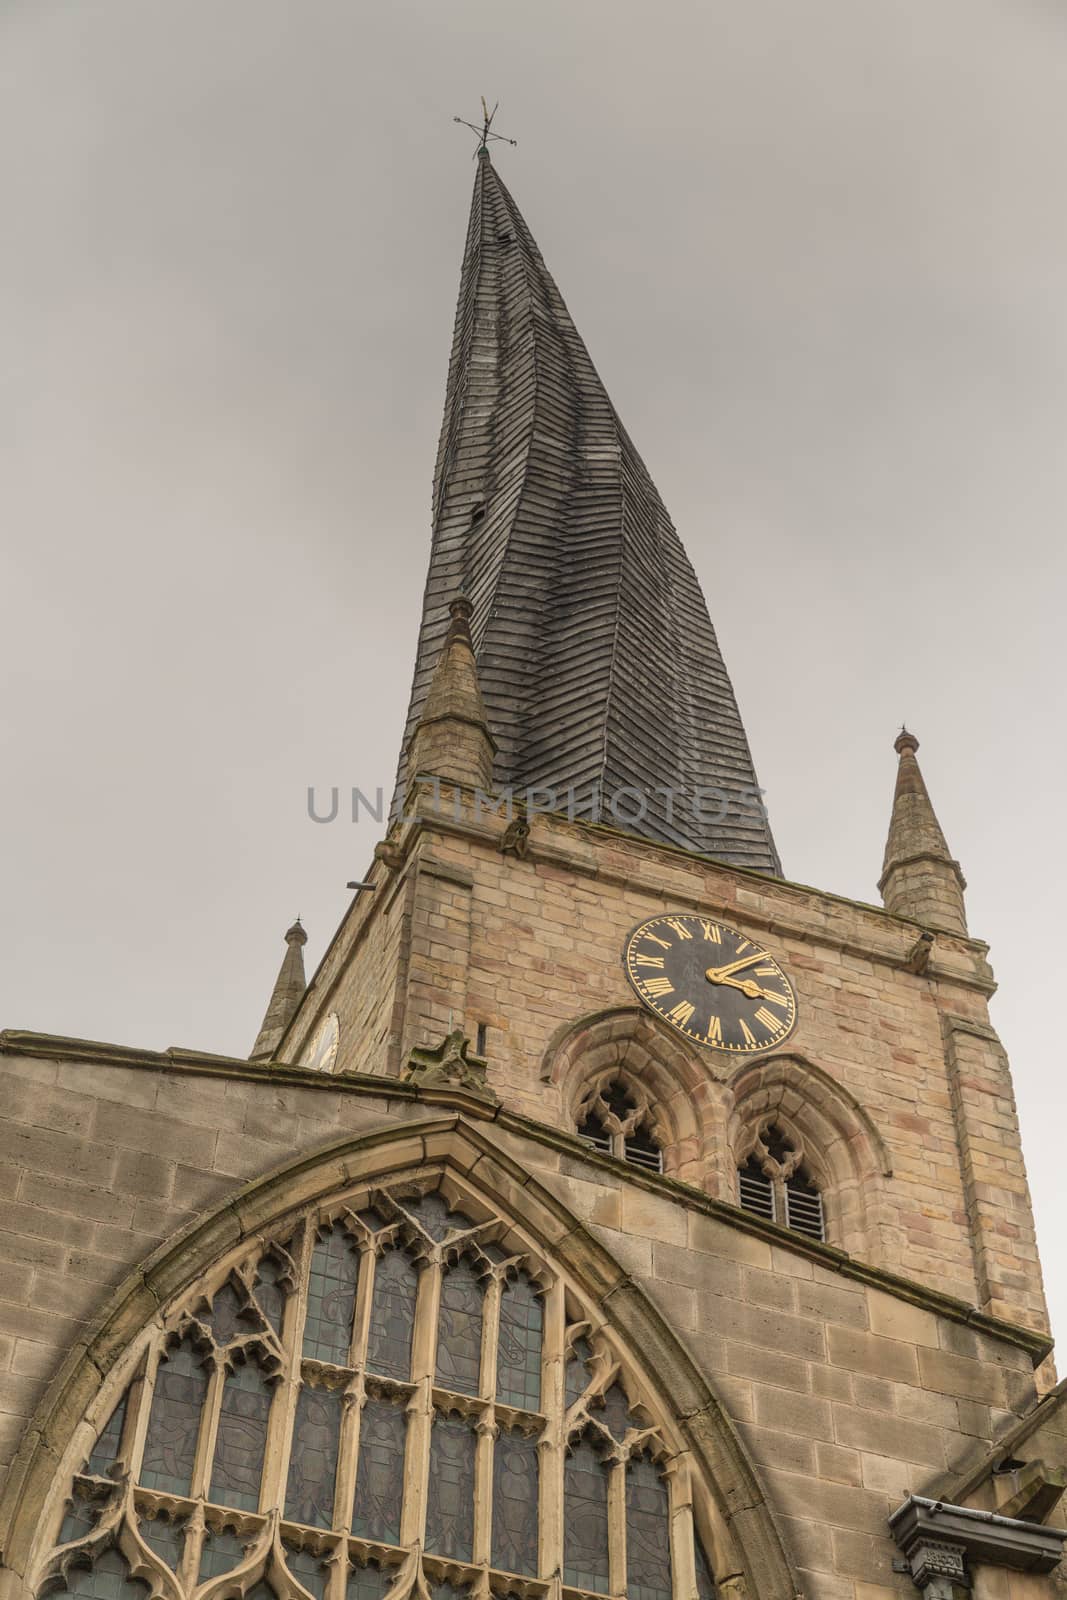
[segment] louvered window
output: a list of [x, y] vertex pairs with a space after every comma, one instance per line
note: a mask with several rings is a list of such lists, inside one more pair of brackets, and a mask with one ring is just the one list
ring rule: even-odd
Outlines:
[[663, 1172], [662, 1151], [647, 1124], [647, 1112], [643, 1117], [637, 1100], [617, 1081], [603, 1087], [578, 1128], [578, 1136], [592, 1148], [646, 1170]]
[[786, 1136], [773, 1126], [762, 1133], [760, 1146], [738, 1170], [738, 1198], [742, 1209], [820, 1241], [826, 1238], [822, 1195], [802, 1167], [796, 1166], [796, 1150]]

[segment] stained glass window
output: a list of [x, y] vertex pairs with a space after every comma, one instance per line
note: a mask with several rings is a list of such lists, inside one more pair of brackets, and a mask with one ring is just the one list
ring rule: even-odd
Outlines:
[[303, 1353], [305, 1358], [345, 1366], [348, 1362], [358, 1268], [358, 1259], [353, 1242], [340, 1224], [335, 1224], [327, 1235], [317, 1243], [313, 1254], [307, 1293], [307, 1308], [304, 1334]]
[[541, 1403], [541, 1361], [543, 1318], [542, 1302], [529, 1278], [524, 1273], [504, 1289], [501, 1297], [498, 1344], [497, 1398], [501, 1402], [515, 1407], [537, 1411]]
[[209, 1528], [206, 1532], [202, 1548], [199, 1569], [199, 1581], [203, 1582], [232, 1570], [241, 1562], [245, 1554], [245, 1548], [242, 1542], [232, 1530], [216, 1530]]
[[361, 1537], [392, 1544], [399, 1543], [401, 1510], [403, 1497], [406, 1418], [402, 1405], [384, 1399], [368, 1398], [363, 1409], [360, 1425], [358, 1466], [352, 1518], [352, 1531]]
[[565, 1384], [565, 1403], [569, 1409], [584, 1393], [590, 1383], [590, 1373], [589, 1369], [593, 1356], [592, 1350], [587, 1340], [580, 1338], [575, 1341], [572, 1352], [566, 1363]]
[[367, 1366], [369, 1371], [402, 1380], [409, 1379], [417, 1283], [417, 1275], [413, 1262], [399, 1250], [389, 1250], [376, 1262], [371, 1317], [367, 1351]]
[[207, 1391], [207, 1373], [190, 1340], [185, 1340], [159, 1361], [140, 1478], [142, 1486], [179, 1496], [189, 1495], [202, 1407]]
[[628, 1462], [626, 1473], [626, 1520], [627, 1594], [630, 1600], [672, 1600], [669, 1542], [669, 1506], [667, 1488], [654, 1462], [646, 1457], [637, 1457]]
[[518, 1574], [536, 1576], [538, 1569], [538, 1523], [539, 1477], [537, 1441], [532, 1438], [502, 1432], [496, 1441], [493, 1468], [492, 1547], [491, 1561], [494, 1567]]
[[62, 1593], [79, 1597], [79, 1600], [147, 1600], [150, 1590], [146, 1583], [131, 1578], [127, 1563], [117, 1549], [109, 1548], [96, 1558], [91, 1567], [76, 1567], [69, 1570], [66, 1588]]
[[152, 1519], [145, 1515], [140, 1518], [140, 1529], [143, 1539], [161, 1560], [172, 1570], [176, 1570], [182, 1555], [186, 1518], [173, 1519], [164, 1514]]
[[385, 1570], [377, 1562], [371, 1561], [364, 1566], [354, 1565], [350, 1567], [346, 1590], [346, 1600], [383, 1600], [391, 1584], [394, 1574]]
[[605, 1593], [610, 1591], [608, 1524], [608, 1472], [599, 1454], [589, 1441], [582, 1439], [573, 1449], [566, 1460], [564, 1475], [564, 1582], [570, 1586]]
[[437, 1382], [443, 1387], [459, 1393], [475, 1395], [479, 1392], [483, 1313], [483, 1290], [469, 1261], [464, 1258], [446, 1272], [442, 1282], [437, 1358]]
[[285, 1558], [290, 1572], [297, 1582], [317, 1600], [323, 1600], [326, 1586], [327, 1572], [320, 1557], [308, 1549], [298, 1549], [287, 1544]]
[[426, 1531], [426, 1547], [435, 1554], [463, 1561], [471, 1559], [473, 1538], [474, 1500], [475, 1434], [466, 1419], [436, 1415], [432, 1429]]
[[105, 1476], [109, 1474], [119, 1455], [128, 1399], [128, 1391], [112, 1413], [100, 1434], [89, 1457], [86, 1467], [87, 1473]]
[[257, 1509], [272, 1393], [265, 1374], [254, 1360], [238, 1366], [226, 1377], [219, 1416], [210, 1497], [217, 1503], [253, 1511]]
[[[230, 1600], [274, 1600], [300, 1592], [309, 1600], [382, 1600], [412, 1576], [431, 1600], [509, 1599], [553, 1572], [589, 1597], [626, 1594], [627, 1600], [718, 1600], [714, 1573], [689, 1511], [657, 1464], [661, 1450], [678, 1448], [642, 1410], [637, 1426], [626, 1395], [630, 1369], [594, 1305], [537, 1258], [516, 1221], [493, 1215], [476, 1224], [436, 1192], [417, 1202], [387, 1187], [372, 1194], [354, 1185], [329, 1204], [349, 1204], [342, 1222], [325, 1222], [315, 1206], [285, 1218], [284, 1244], [267, 1233], [237, 1244], [212, 1273], [210, 1305], [203, 1284], [182, 1292], [147, 1333], [138, 1374], [102, 1430], [85, 1467], [66, 1488], [65, 1515], [41, 1594], [69, 1568], [66, 1600], [149, 1600], [117, 1552], [134, 1533], [169, 1570], [169, 1600], [195, 1600], [198, 1585], [220, 1582]], [[669, 1538], [675, 1525], [696, 1542], [696, 1594], [682, 1597], [673, 1588]], [[542, 1463], [563, 1477], [563, 1518], [542, 1515]], [[141, 1438], [143, 1462], [129, 1497], [105, 1478], [122, 1450], [136, 1471]], [[90, 1546], [104, 1512], [116, 1547], [93, 1560]], [[436, 1324], [416, 1325], [417, 1305], [440, 1307]], [[280, 1535], [291, 1582], [273, 1565]], [[653, 1406], [654, 1374], [640, 1389]], [[602, 1373], [621, 1372], [604, 1395]], [[556, 1381], [563, 1363], [565, 1404]]]
[[259, 1263], [254, 1291], [256, 1302], [276, 1333], [281, 1334], [285, 1300], [285, 1291], [282, 1281], [282, 1268], [272, 1256], [268, 1255]]
[[286, 1497], [286, 1513], [294, 1521], [312, 1526], [327, 1527], [332, 1525], [336, 1471], [338, 1455], [342, 1397], [339, 1393], [304, 1386], [299, 1396], [294, 1427]]

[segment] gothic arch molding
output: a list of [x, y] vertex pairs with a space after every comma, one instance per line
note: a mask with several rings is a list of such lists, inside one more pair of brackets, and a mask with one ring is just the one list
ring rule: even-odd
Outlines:
[[791, 1600], [796, 1590], [772, 1514], [740, 1437], [663, 1319], [615, 1261], [563, 1205], [476, 1127], [456, 1116], [389, 1128], [331, 1145], [317, 1155], [293, 1163], [246, 1187], [209, 1217], [157, 1251], [116, 1293], [89, 1341], [68, 1356], [28, 1426], [0, 1508], [0, 1536], [6, 1564], [19, 1574], [37, 1575], [45, 1551], [40, 1539], [54, 1540], [55, 1507], [135, 1371], [162, 1319], [225, 1279], [239, 1255], [268, 1246], [311, 1207], [336, 1208], [344, 1195], [425, 1184], [431, 1170], [449, 1201], [461, 1196], [507, 1220], [508, 1238], [528, 1236], [556, 1273], [590, 1306], [590, 1324], [616, 1363], [603, 1371], [620, 1373], [638, 1416], [643, 1405], [661, 1416], [678, 1471], [690, 1489], [698, 1529], [712, 1544], [720, 1579], [752, 1600]]
[[596, 1088], [616, 1076], [643, 1091], [650, 1105], [653, 1129], [663, 1151], [665, 1174], [719, 1195], [719, 1176], [728, 1165], [723, 1135], [728, 1102], [725, 1090], [713, 1074], [709, 1063], [696, 1057], [681, 1041], [641, 1007], [623, 1007], [577, 1019], [556, 1032], [544, 1056], [541, 1076], [560, 1090], [563, 1117], [572, 1128], [579, 1123], [582, 1108]]
[[742, 1066], [731, 1082], [733, 1104], [729, 1119], [729, 1144], [734, 1166], [746, 1160], [761, 1130], [774, 1121], [804, 1149], [804, 1161], [824, 1195], [830, 1240], [845, 1250], [877, 1264], [881, 1254], [881, 1205], [883, 1180], [893, 1174], [887, 1147], [871, 1117], [845, 1087], [807, 1058], [791, 1052]]

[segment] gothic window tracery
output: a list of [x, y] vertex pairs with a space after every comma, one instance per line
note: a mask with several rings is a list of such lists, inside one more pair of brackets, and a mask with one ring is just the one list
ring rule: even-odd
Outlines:
[[714, 1577], [693, 1523], [688, 1466], [681, 1469], [685, 1493], [675, 1489], [671, 1438], [632, 1388], [606, 1331], [508, 1221], [445, 1190], [450, 1181], [432, 1173], [418, 1194], [410, 1183], [311, 1211], [279, 1239], [234, 1251], [226, 1273], [185, 1298], [147, 1337], [137, 1370], [74, 1479], [57, 1541], [36, 1588], [82, 1600], [210, 1600], [408, 1600], [417, 1593], [438, 1600], [547, 1600], [553, 1575], [562, 1572], [564, 1600], [626, 1593], [638, 1600], [690, 1600], [694, 1572], [701, 1600], [715, 1600]]
[[804, 1151], [800, 1142], [772, 1123], [764, 1126], [757, 1136], [750, 1154], [738, 1170], [738, 1198], [742, 1208], [820, 1241], [826, 1239], [823, 1197], [804, 1165]]
[[640, 1085], [631, 1086], [615, 1076], [607, 1081], [599, 1080], [586, 1095], [579, 1110], [578, 1136], [592, 1148], [647, 1170], [663, 1172], [662, 1149], [653, 1129], [651, 1104]]

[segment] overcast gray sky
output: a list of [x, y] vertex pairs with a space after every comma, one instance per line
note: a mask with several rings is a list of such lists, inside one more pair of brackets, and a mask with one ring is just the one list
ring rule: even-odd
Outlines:
[[968, 875], [971, 931], [988, 940], [1001, 986], [993, 1014], [1012, 1055], [1054, 1315], [1067, 1337], [1067, 1247], [1063, 1225], [1063, 647], [1067, 367], [1067, 14], [1056, 0], [512, 0], [80, 0], [0, 0], [0, 507], [3, 572], [0, 1024], [159, 1047], [174, 1043], [242, 1054], [251, 1047], [294, 914], [303, 914], [317, 962], [374, 847], [374, 824], [317, 826], [306, 818], [307, 785], [390, 786], [408, 689], [428, 543], [430, 485], [471, 181], [470, 138], [449, 119], [499, 95], [499, 127], [521, 142], [496, 156], [697, 566], [733, 677], [788, 876], [858, 898], [875, 899], [894, 773], [893, 734], [906, 718], [949, 841]]

